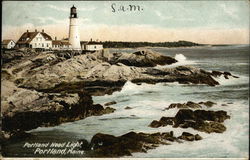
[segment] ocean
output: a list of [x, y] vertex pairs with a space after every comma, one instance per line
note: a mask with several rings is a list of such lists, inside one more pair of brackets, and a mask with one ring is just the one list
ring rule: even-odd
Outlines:
[[[94, 134], [99, 133], [111, 134], [117, 136], [122, 135], [131, 131], [150, 133], [174, 131], [174, 135], [179, 136], [184, 130], [193, 134], [199, 134], [204, 138], [200, 141], [179, 143], [174, 142], [170, 145], [162, 145], [145, 153], [133, 153], [131, 157], [172, 158], [231, 158], [248, 157], [249, 143], [249, 45], [234, 45], [230, 46], [209, 46], [192, 48], [149, 48], [168, 56], [174, 57], [179, 61], [175, 64], [167, 66], [155, 66], [158, 67], [174, 67], [180, 65], [190, 65], [204, 69], [208, 71], [214, 70], [230, 72], [241, 78], [234, 78], [228, 79], [220, 78], [216, 78], [220, 85], [213, 87], [205, 85], [191, 85], [174, 83], [142, 84], [140, 86], [127, 81], [121, 91], [112, 93], [112, 95], [98, 96], [93, 97], [94, 103], [104, 104], [111, 101], [115, 101], [118, 103], [111, 106], [117, 110], [113, 113], [100, 116], [94, 116], [78, 121], [63, 124], [53, 127], [40, 127], [28, 132], [34, 135], [27, 139], [9, 143], [4, 149], [7, 156], [34, 156], [32, 150], [23, 147], [25, 142], [53, 142], [76, 141], [80, 139], [87, 139], [89, 142]], [[173, 116], [177, 113], [178, 109], [162, 110], [172, 103], [184, 103], [188, 101], [199, 102], [212, 101], [218, 104], [206, 110], [225, 110], [232, 117], [224, 122], [227, 129], [224, 133], [209, 133], [200, 132], [190, 128], [186, 129], [169, 127], [151, 128], [147, 126], [154, 120], [158, 120], [163, 116]], [[113, 49], [109, 52], [132, 52], [136, 49]], [[126, 110], [127, 105], [133, 109]]]

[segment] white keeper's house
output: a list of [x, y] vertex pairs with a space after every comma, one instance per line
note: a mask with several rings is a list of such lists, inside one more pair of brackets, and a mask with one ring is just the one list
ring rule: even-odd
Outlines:
[[17, 42], [16, 45], [19, 48], [27, 47], [30, 48], [38, 48], [51, 49], [52, 47], [52, 40], [51, 36], [50, 36], [42, 30], [42, 32], [35, 30], [35, 32], [29, 32], [29, 30], [26, 30], [28, 31], [22, 34], [22, 35]]

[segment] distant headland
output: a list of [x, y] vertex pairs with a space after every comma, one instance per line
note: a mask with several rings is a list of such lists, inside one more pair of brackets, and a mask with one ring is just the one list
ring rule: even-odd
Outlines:
[[181, 40], [183, 41], [171, 42], [134, 42], [116, 41], [108, 41], [102, 42], [104, 48], [130, 48], [147, 47], [187, 47], [200, 46], [204, 46], [204, 44], [200, 44], [188, 41], [185, 41]]

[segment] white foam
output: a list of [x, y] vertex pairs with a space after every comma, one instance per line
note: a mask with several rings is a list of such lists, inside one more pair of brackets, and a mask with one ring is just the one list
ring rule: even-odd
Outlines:
[[154, 68], [170, 68], [183, 65], [189, 65], [196, 64], [196, 62], [191, 60], [188, 60], [187, 57], [186, 57], [182, 54], [177, 54], [176, 53], [175, 58], [177, 61], [177, 62], [170, 65], [166, 65], [160, 66], [162, 65], [158, 65]]
[[[249, 106], [242, 101], [240, 101], [233, 104], [228, 105], [227, 107], [223, 108], [223, 110], [227, 110], [231, 117], [231, 118], [225, 121], [224, 123], [227, 129], [223, 134], [217, 133], [212, 133], [208, 134], [203, 132], [199, 132], [190, 128], [186, 129], [176, 128], [171, 128], [170, 126], [158, 128], [157, 132], [161, 132], [173, 130], [175, 135], [176, 136], [180, 135], [184, 131], [189, 132], [193, 134], [197, 134], [197, 133], [203, 137], [203, 140], [199, 141], [191, 142], [185, 142], [181, 144], [173, 143], [170, 145], [163, 145], [153, 150], [150, 150], [146, 153], [134, 153], [132, 157], [177, 157], [175, 158], [182, 157], [208, 157], [213, 158], [229, 156], [230, 157], [245, 157], [249, 155], [246, 149], [241, 150], [238, 146], [243, 146], [244, 141], [248, 141], [248, 132], [249, 134], [248, 128], [249, 126], [248, 121], [244, 120], [243, 122], [238, 121], [242, 118], [241, 112], [245, 113], [243, 117], [246, 119], [249, 114], [248, 107]], [[219, 105], [212, 109], [218, 108], [222, 109]]]
[[176, 60], [182, 62], [186, 60], [186, 57], [182, 54], [176, 54], [175, 57]]
[[220, 83], [220, 85], [228, 86], [229, 85], [236, 85], [245, 84], [249, 83], [249, 77], [241, 75], [241, 76], [238, 77], [240, 78], [234, 78], [230, 76], [229, 75], [229, 79], [225, 79], [224, 76], [222, 76], [214, 78], [214, 79]]

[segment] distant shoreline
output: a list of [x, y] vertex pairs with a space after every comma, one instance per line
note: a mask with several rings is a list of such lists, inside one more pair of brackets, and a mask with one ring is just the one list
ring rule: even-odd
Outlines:
[[105, 41], [103, 42], [102, 43], [104, 48], [138, 48], [147, 46], [150, 47], [166, 47], [170, 48], [179, 47], [187, 47], [200, 46], [204, 46], [204, 44], [200, 44], [192, 42], [186, 41], [168, 42], [133, 42], [115, 41]]
[[155, 48], [170, 49], [174, 49], [189, 48], [197, 48], [210, 47], [210, 45], [206, 45], [202, 46], [197, 46], [183, 47], [153, 47], [149, 46], [141, 47], [129, 48], [131, 47], [117, 48], [104, 48], [107, 49], [119, 49], [123, 50], [130, 49], [144, 49], [142, 48], [150, 49]]
[[221, 47], [236, 46], [242, 45], [243, 46], [249, 46], [249, 44], [202, 44], [204, 45], [194, 46], [188, 46], [172, 47], [162, 47], [152, 46], [136, 47], [130, 47], [114, 48], [104, 48], [107, 49], [119, 49], [123, 50], [130, 49], [144, 49], [142, 48], [150, 49], [157, 48], [162, 49], [160, 48], [165, 49], [177, 49], [192, 48], [197, 48], [212, 47]]

